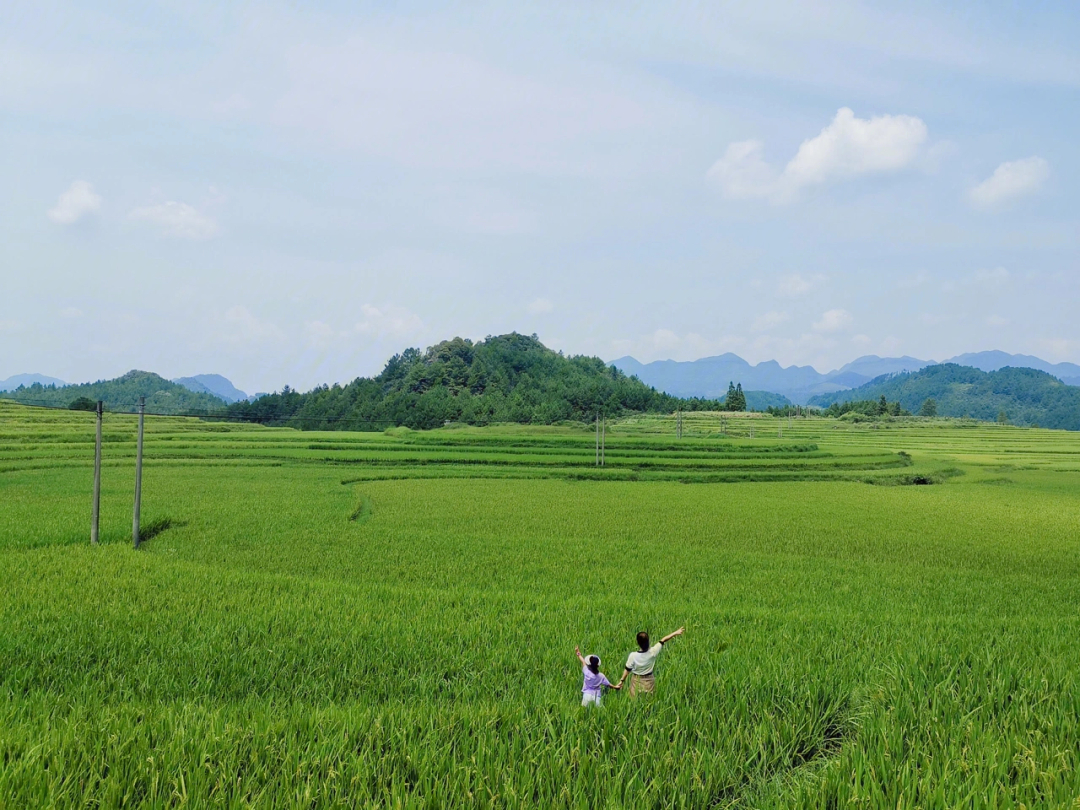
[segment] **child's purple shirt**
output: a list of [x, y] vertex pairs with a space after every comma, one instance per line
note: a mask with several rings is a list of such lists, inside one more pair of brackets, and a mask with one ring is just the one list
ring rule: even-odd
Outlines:
[[593, 673], [586, 664], [583, 668], [584, 682], [582, 692], [599, 692], [602, 686], [611, 686], [611, 683], [603, 673]]

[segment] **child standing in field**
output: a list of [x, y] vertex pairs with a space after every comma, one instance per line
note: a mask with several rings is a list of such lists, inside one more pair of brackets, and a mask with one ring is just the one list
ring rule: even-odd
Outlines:
[[612, 685], [606, 676], [600, 672], [600, 657], [591, 654], [587, 659], [581, 655], [579, 647], [575, 647], [575, 653], [581, 664], [583, 673], [582, 706], [601, 706], [602, 700], [602, 691], [604, 687], [617, 689], [622, 687]]

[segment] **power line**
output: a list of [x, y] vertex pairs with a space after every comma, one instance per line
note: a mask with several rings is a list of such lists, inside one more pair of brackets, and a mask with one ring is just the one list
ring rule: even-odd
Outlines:
[[[368, 424], [397, 425], [396, 421], [391, 419], [367, 419], [356, 417], [328, 416], [324, 417], [282, 415], [270, 415], [266, 416], [217, 413], [176, 411], [172, 412], [157, 412], [145, 411], [145, 416], [195, 418], [214, 421], [236, 422], [266, 425], [270, 422], [291, 422], [349, 424]], [[0, 400], [27, 407], [76, 413], [84, 412], [67, 406], [52, 404], [45, 400], [16, 400], [0, 396]], [[131, 411], [109, 410], [104, 413], [126, 416], [136, 416], [137, 412]], [[137, 403], [121, 403], [113, 403], [114, 408], [127, 406], [136, 407]]]

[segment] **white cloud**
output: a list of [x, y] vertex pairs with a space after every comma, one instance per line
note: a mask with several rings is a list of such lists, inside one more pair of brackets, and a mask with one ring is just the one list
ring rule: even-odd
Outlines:
[[888, 356], [900, 353], [902, 343], [900, 339], [891, 335], [883, 339], [879, 345], [878, 352], [883, 356]]
[[163, 235], [192, 240], [203, 240], [213, 237], [218, 231], [218, 226], [214, 221], [188, 204], [175, 201], [169, 201], [159, 204], [135, 209], [128, 215], [132, 219], [148, 222], [158, 227]]
[[59, 313], [62, 318], [69, 319], [74, 319], [82, 317], [84, 313], [80, 308], [70, 306], [61, 309]]
[[421, 331], [424, 325], [420, 317], [406, 309], [391, 305], [378, 308], [368, 304], [363, 304], [360, 309], [364, 319], [356, 323], [354, 328], [356, 332], [367, 335], [399, 337], [413, 336]]
[[1003, 327], [1011, 324], [1011, 319], [995, 314], [986, 317], [986, 325], [993, 327]]
[[969, 284], [987, 289], [994, 290], [1000, 289], [1009, 279], [1010, 275], [1007, 269], [1003, 267], [988, 269], [980, 269], [971, 274], [967, 280]]
[[610, 357], [629, 355], [642, 362], [666, 359], [690, 360], [732, 352], [753, 363], [776, 359], [784, 365], [809, 363], [819, 368], [833, 368], [829, 354], [839, 345], [832, 336], [815, 332], [807, 332], [795, 337], [763, 333], [750, 337], [745, 333], [733, 334], [711, 337], [692, 332], [681, 334], [669, 329], [658, 329], [653, 332], [636, 338], [610, 341]]
[[970, 293], [973, 289], [988, 292], [998, 292], [1009, 282], [1011, 275], [1006, 268], [1000, 266], [995, 268], [982, 268], [962, 276], [941, 282], [940, 290], [945, 293], [950, 293], [960, 290], [966, 290]]
[[651, 337], [651, 341], [655, 350], [668, 351], [678, 348], [682, 341], [678, 334], [671, 330], [662, 328], [656, 330]]
[[760, 332], [770, 330], [789, 320], [789, 316], [787, 312], [770, 311], [758, 316], [754, 321], [751, 327], [751, 331]]
[[924, 271], [920, 271], [913, 275], [903, 276], [897, 281], [896, 286], [899, 289], [914, 289], [922, 286], [929, 281], [929, 275]]
[[346, 347], [355, 343], [358, 337], [379, 339], [388, 338], [399, 340], [415, 337], [425, 326], [419, 316], [406, 309], [391, 305], [379, 307], [364, 303], [360, 308], [362, 319], [354, 323], [351, 328], [340, 329], [322, 320], [307, 321], [304, 325], [304, 333], [308, 349], [325, 350], [337, 345]]
[[906, 115], [884, 115], [863, 119], [857, 118], [851, 108], [839, 109], [832, 122], [816, 136], [804, 141], [781, 173], [763, 159], [763, 145], [758, 141], [743, 141], [730, 144], [722, 157], [708, 170], [708, 177], [719, 185], [725, 196], [734, 199], [767, 198], [775, 202], [791, 202], [805, 187], [862, 176], [895, 172], [911, 166], [919, 156], [928, 136], [926, 124], [919, 118]]
[[778, 177], [777, 170], [763, 159], [764, 147], [760, 141], [748, 140], [729, 144], [723, 157], [716, 161], [707, 173], [708, 178], [717, 183], [727, 197], [734, 199], [766, 198], [775, 195]]
[[798, 274], [789, 274], [780, 278], [775, 292], [780, 296], [790, 298], [796, 298], [804, 296], [825, 281], [825, 276], [821, 275], [805, 276]]
[[20, 330], [22, 326], [20, 321], [7, 319], [9, 320], [0, 320], [0, 332], [14, 332]]
[[236, 344], [245, 344], [278, 341], [284, 338], [282, 331], [273, 323], [259, 319], [245, 307], [240, 305], [231, 306], [225, 313], [222, 320], [225, 328], [223, 337], [228, 342]]
[[324, 349], [328, 347], [332, 344], [337, 333], [332, 326], [324, 322], [315, 320], [305, 324], [305, 330], [309, 347], [319, 349]]
[[537, 298], [530, 303], [527, 308], [529, 313], [536, 315], [545, 314], [552, 312], [554, 308], [552, 302], [546, 298]]
[[854, 319], [852, 315], [847, 310], [841, 309], [833, 309], [827, 311], [822, 315], [821, 319], [813, 324], [814, 331], [821, 333], [833, 333], [841, 331], [850, 326]]
[[290, 38], [303, 43], [284, 45], [285, 62], [279, 67], [283, 91], [267, 103], [256, 98], [256, 118], [312, 135], [320, 142], [355, 150], [412, 166], [443, 167], [458, 170], [498, 167], [530, 171], [553, 169], [591, 174], [604, 170], [626, 172], [626, 166], [612, 152], [611, 143], [621, 144], [629, 133], [665, 128], [688, 113], [687, 105], [657, 87], [628, 80], [593, 63], [577, 61], [568, 69], [564, 59], [551, 60], [545, 69], [526, 72], [461, 42], [411, 28], [403, 21], [397, 25]]
[[976, 206], [982, 208], [991, 208], [1017, 198], [1031, 194], [1038, 190], [1049, 177], [1049, 163], [1038, 155], [1019, 160], [1001, 163], [990, 177], [970, 190], [969, 199]]
[[73, 224], [85, 216], [100, 211], [103, 201], [102, 197], [94, 192], [91, 183], [84, 181], [78, 180], [73, 182], [69, 188], [60, 195], [56, 204], [47, 214], [52, 221], [64, 225]]
[[660, 328], [652, 332], [634, 339], [621, 339], [611, 341], [613, 356], [630, 355], [644, 362], [660, 359], [693, 359], [726, 351], [742, 342], [741, 338], [722, 338], [714, 341], [696, 333], [681, 335], [670, 329]]
[[873, 341], [868, 335], [864, 334], [857, 334], [851, 337], [851, 343], [861, 346], [867, 345]]
[[861, 175], [897, 171], [911, 164], [929, 135], [925, 123], [918, 118], [906, 115], [885, 115], [859, 120], [850, 108], [841, 108], [830, 125], [817, 136], [804, 142], [783, 173], [798, 187]]
[[1077, 341], [1064, 338], [1042, 338], [1036, 342], [1042, 347], [1042, 351], [1050, 355], [1051, 361], [1060, 361], [1071, 360], [1075, 358], [1075, 352], [1080, 346], [1080, 341]]

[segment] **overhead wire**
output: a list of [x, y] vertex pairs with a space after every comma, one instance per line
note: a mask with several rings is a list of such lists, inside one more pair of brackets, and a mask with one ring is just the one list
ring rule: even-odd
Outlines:
[[[362, 424], [395, 425], [395, 420], [387, 419], [365, 419], [357, 417], [328, 416], [324, 417], [289, 416], [262, 416], [184, 411], [160, 412], [146, 410], [144, 416], [196, 418], [214, 421], [238, 422], [267, 425], [272, 422], [284, 423], [290, 422], [347, 424]], [[66, 406], [54, 404], [47, 400], [25, 399], [13, 399], [0, 395], [0, 401], [6, 401], [28, 407], [77, 413], [95, 413], [95, 410], [72, 409]], [[137, 411], [125, 411], [116, 409], [126, 407], [135, 408], [140, 403], [113, 402], [110, 409], [103, 412], [107, 414], [131, 416], [137, 415]]]

